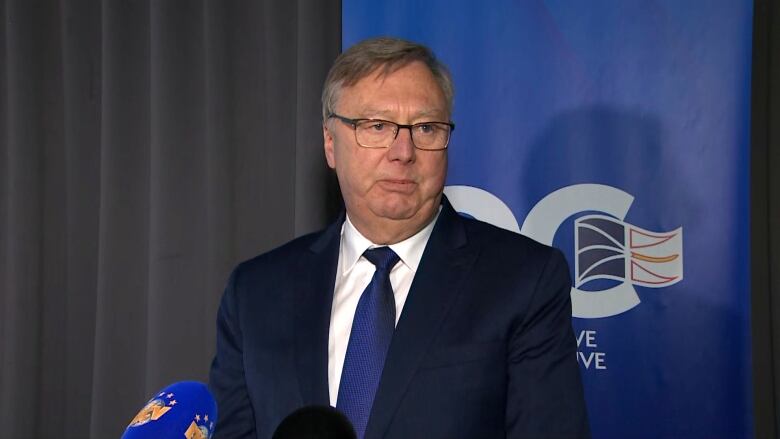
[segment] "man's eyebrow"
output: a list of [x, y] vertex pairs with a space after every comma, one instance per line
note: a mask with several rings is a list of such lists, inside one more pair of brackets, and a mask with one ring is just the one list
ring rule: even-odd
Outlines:
[[[368, 107], [360, 110], [360, 114], [364, 117], [386, 119], [391, 120], [394, 115], [394, 111], [375, 109]], [[428, 117], [441, 118], [446, 113], [442, 110], [427, 109], [416, 112], [412, 114], [412, 119], [418, 119]]]

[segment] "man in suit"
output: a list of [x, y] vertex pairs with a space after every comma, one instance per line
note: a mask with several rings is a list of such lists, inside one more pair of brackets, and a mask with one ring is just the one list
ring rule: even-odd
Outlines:
[[426, 47], [398, 39], [380, 38], [361, 42], [338, 57], [326, 80], [323, 93], [324, 150], [327, 162], [337, 175], [347, 211], [324, 231], [308, 235], [239, 265], [231, 276], [219, 309], [217, 348], [209, 383], [217, 398], [219, 414], [217, 438], [268, 438], [286, 415], [305, 405], [333, 405], [348, 416], [360, 438], [583, 438], [589, 435], [581, 382], [575, 356], [576, 344], [571, 325], [570, 281], [567, 263], [558, 251], [524, 237], [457, 214], [443, 196], [454, 89], [448, 71]]

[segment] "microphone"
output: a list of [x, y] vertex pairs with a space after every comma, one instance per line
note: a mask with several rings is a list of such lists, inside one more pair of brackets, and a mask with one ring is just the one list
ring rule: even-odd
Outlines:
[[273, 434], [272, 439], [357, 439], [356, 433], [347, 417], [335, 408], [328, 406], [306, 406], [295, 411], [283, 419]]
[[204, 384], [192, 381], [185, 381], [172, 384], [160, 390], [156, 395], [152, 397], [131, 421], [121, 438], [126, 439], [208, 439], [212, 436], [217, 419], [217, 411], [216, 402]]

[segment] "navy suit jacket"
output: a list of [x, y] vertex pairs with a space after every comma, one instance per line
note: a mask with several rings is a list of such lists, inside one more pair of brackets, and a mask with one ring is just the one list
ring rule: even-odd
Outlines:
[[[507, 438], [583, 438], [589, 435], [579, 369], [575, 357], [576, 343], [571, 324], [570, 277], [566, 262], [559, 251], [522, 236], [457, 214], [444, 198], [443, 208], [425, 249], [391, 343], [365, 434], [366, 439]], [[210, 386], [218, 402], [217, 438], [269, 438], [284, 416], [305, 405], [328, 405], [328, 332], [343, 216], [324, 231], [305, 236], [239, 265], [231, 276], [218, 313], [217, 352], [211, 369]]]

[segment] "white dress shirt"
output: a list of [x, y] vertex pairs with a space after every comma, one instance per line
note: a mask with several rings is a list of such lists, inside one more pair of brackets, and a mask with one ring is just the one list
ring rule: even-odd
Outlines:
[[[341, 231], [339, 255], [330, 322], [328, 349], [328, 376], [331, 407], [336, 405], [341, 375], [355, 312], [361, 295], [371, 280], [375, 271], [375, 266], [363, 256], [365, 250], [379, 246], [366, 239], [354, 226], [347, 215]], [[438, 216], [438, 212], [431, 222], [416, 234], [403, 241], [388, 246], [399, 256], [400, 260], [390, 272], [390, 279], [394, 294], [396, 306], [396, 325], [400, 317], [415, 274], [417, 270], [426, 245]]]

